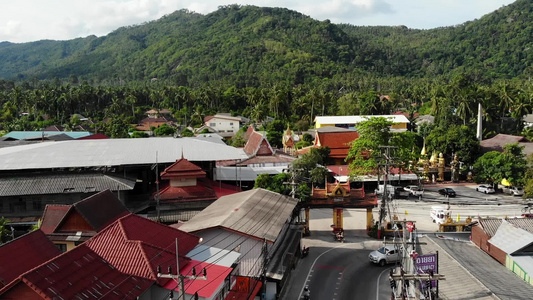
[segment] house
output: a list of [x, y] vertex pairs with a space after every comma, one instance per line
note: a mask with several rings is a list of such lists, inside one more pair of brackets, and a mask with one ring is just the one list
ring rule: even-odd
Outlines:
[[273, 294], [280, 291], [292, 267], [300, 241], [302, 228], [300, 225], [295, 225], [295, 208], [299, 200], [263, 189], [254, 189], [222, 197], [187, 222], [175, 225], [182, 230], [195, 234], [203, 239], [202, 245], [231, 249], [241, 254], [237, 275], [244, 281], [249, 281], [261, 275], [263, 267], [264, 253], [266, 253], [269, 263], [267, 267], [267, 292], [266, 299], [273, 299]]
[[43, 263], [16, 278], [0, 290], [0, 299], [85, 299], [89, 298], [98, 299], [137, 299], [153, 284], [152, 280], [124, 273], [120, 271], [83, 244], [72, 251], [67, 252]]
[[349, 151], [351, 147], [351, 143], [359, 137], [359, 133], [357, 131], [348, 129], [333, 127], [329, 126], [327, 127], [317, 128], [313, 147], [329, 147], [330, 151], [329, 158], [337, 165], [342, 165], [346, 163], [346, 159], [348, 155]]
[[[192, 299], [197, 294], [201, 300], [222, 299], [231, 292], [232, 286], [237, 281], [230, 278], [234, 268], [219, 264], [211, 260], [201, 261], [189, 258], [187, 254], [197, 246], [200, 240], [195, 236], [174, 228], [169, 227], [132, 214], [129, 214], [116, 220], [83, 244], [48, 261], [22, 274], [0, 289], [0, 299], [137, 299], [141, 300], [156, 299], [166, 299], [180, 290], [176, 281], [178, 271], [183, 280], [183, 292], [186, 299]], [[235, 265], [239, 255], [230, 251], [225, 251], [229, 258], [224, 259], [226, 264]], [[196, 258], [203, 257], [196, 253]]]
[[215, 170], [214, 179], [229, 182], [237, 182], [239, 186], [244, 188], [248, 187], [252, 187], [257, 177], [261, 174], [266, 174], [275, 175], [283, 172], [296, 157], [283, 153], [279, 153], [272, 148], [264, 133], [256, 131], [250, 126], [244, 136], [247, 141], [243, 150], [249, 157], [238, 161], [219, 163]]
[[230, 187], [226, 184], [216, 183], [206, 178], [206, 173], [203, 169], [184, 158], [181, 158], [167, 168], [162, 172], [160, 177], [164, 182], [161, 190], [153, 194], [153, 199], [159, 199], [159, 221], [165, 223], [174, 223], [178, 221], [186, 221], [212, 203], [222, 195], [236, 193], [241, 190], [234, 186]]
[[526, 156], [532, 154], [533, 154], [533, 143], [529, 142], [526, 138], [522, 136], [518, 136], [503, 134], [497, 134], [497, 135], [489, 139], [482, 140], [480, 143], [481, 151], [485, 153], [485, 152], [494, 151], [502, 152], [505, 145], [511, 144], [518, 143], [518, 145], [524, 147], [523, 152]]
[[206, 170], [208, 178], [212, 179], [214, 167], [217, 161], [236, 161], [249, 158], [244, 151], [227, 145], [214, 138], [185, 138], [158, 137], [146, 139], [104, 139], [67, 141], [29, 144], [0, 148], [0, 214], [11, 220], [33, 216], [34, 225], [42, 214], [46, 204], [72, 204], [98, 192], [108, 189], [114, 193], [131, 212], [140, 212], [155, 205], [150, 199], [156, 188], [156, 166], [164, 168], [183, 156]]
[[41, 230], [35, 230], [11, 241], [0, 245], [0, 289], [27, 271], [55, 257], [61, 253], [57, 247], [51, 242]]
[[71, 205], [47, 205], [44, 211], [41, 225], [41, 229], [52, 242], [63, 252], [72, 250], [76, 246], [84, 242], [101, 230], [119, 218], [129, 214], [129, 211], [111, 191], [105, 190]]
[[529, 218], [511, 218], [507, 219], [485, 218], [480, 218], [477, 223], [472, 228], [471, 240], [482, 250], [487, 253], [511, 271], [530, 284], [533, 284], [533, 280], [531, 277], [533, 273], [533, 219]]
[[0, 214], [7, 218], [30, 217], [40, 217], [47, 204], [61, 204], [70, 205], [83, 199], [89, 196], [109, 189], [117, 194], [128, 192], [133, 190], [136, 183], [134, 180], [118, 177], [114, 174], [106, 174], [95, 172], [54, 172], [50, 171], [31, 173], [17, 172], [0, 174]]
[[341, 127], [351, 129], [357, 129], [357, 124], [368, 120], [373, 117], [383, 117], [390, 121], [394, 123], [391, 127], [391, 132], [402, 132], [407, 131], [410, 121], [403, 115], [367, 115], [365, 116], [319, 116], [315, 117], [315, 128], [319, 128], [328, 126]]
[[241, 117], [233, 117], [229, 114], [220, 113], [213, 116], [208, 116], [204, 118], [204, 125], [215, 130], [215, 132], [225, 137], [230, 137], [234, 136], [236, 132], [240, 129]]

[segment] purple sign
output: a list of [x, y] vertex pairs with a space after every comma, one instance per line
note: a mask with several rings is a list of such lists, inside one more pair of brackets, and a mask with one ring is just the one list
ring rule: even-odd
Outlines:
[[[415, 262], [416, 264], [417, 274], [427, 274], [431, 269], [436, 274], [438, 270], [437, 267], [438, 262], [437, 259], [437, 254], [430, 254], [426, 255], [420, 255], [416, 258]], [[436, 288], [436, 281], [432, 280], [431, 286]]]

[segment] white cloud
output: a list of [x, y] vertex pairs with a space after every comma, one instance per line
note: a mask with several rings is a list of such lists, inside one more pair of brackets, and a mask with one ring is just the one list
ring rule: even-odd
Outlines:
[[64, 40], [93, 34], [99, 36], [104, 35], [120, 27], [138, 24], [157, 19], [176, 10], [184, 8], [204, 14], [212, 12], [222, 5], [237, 4], [276, 7], [285, 7], [302, 13], [318, 20], [328, 19], [335, 23], [348, 23], [356, 25], [405, 25], [411, 28], [430, 28], [454, 25], [478, 18], [502, 6], [513, 2], [513, 0], [433, 0], [429, 1], [411, 0], [298, 0], [244, 0], [240, 1], [230, 0], [226, 1], [208, 0], [201, 1], [191, 0], [51, 0], [20, 0], [14, 1], [0, 0], [0, 41], [23, 42], [45, 39], [53, 39]]

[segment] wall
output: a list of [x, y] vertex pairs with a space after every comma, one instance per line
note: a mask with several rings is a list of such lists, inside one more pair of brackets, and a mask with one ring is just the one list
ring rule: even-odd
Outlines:
[[179, 187], [196, 186], [197, 184], [197, 179], [195, 178], [185, 178], [183, 179], [178, 180], [176, 179], [170, 180], [170, 186], [173, 187]]
[[471, 237], [471, 241], [475, 244], [482, 250], [487, 253], [503, 265], [507, 264], [506, 263], [506, 253], [501, 250], [488, 242], [489, 237], [483, 230], [480, 225], [472, 227]]

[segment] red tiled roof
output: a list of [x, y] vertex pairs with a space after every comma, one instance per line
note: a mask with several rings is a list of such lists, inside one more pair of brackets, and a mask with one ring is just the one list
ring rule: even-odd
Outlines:
[[204, 117], [204, 121], [203, 119], [204, 123], [205, 123], [214, 118], [214, 116], [208, 116]]
[[245, 153], [250, 156], [257, 155], [272, 155], [274, 152], [265, 136], [261, 133], [253, 131], [250, 135], [246, 144], [244, 148]]
[[204, 200], [215, 200], [218, 198], [215, 192], [211, 188], [201, 185], [196, 186], [176, 187], [168, 186], [160, 191], [160, 199], [167, 202], [173, 200], [179, 202], [184, 202]]
[[246, 131], [243, 135], [243, 139], [247, 142], [250, 136], [254, 131], [254, 130], [253, 126], [249, 126]]
[[36, 293], [36, 298], [40, 297], [44, 299], [84, 299], [88, 298], [107, 299], [135, 299], [154, 283], [153, 281], [122, 273], [83, 244], [74, 249], [59, 256], [22, 275], [0, 291], [0, 298], [8, 297], [21, 298], [22, 294], [18, 293], [17, 286], [24, 284]]
[[242, 191], [243, 190], [239, 187], [234, 185], [218, 182], [213, 181], [209, 179], [206, 178], [201, 181], [207, 186], [208, 186], [214, 190], [217, 196], [217, 198], [219, 198], [223, 196], [234, 194]]
[[101, 133], [97, 133], [95, 134], [78, 138], [75, 140], [85, 140], [102, 139], [108, 139], [110, 138]]
[[[232, 268], [207, 263], [194, 260], [191, 260], [189, 264], [183, 268], [182, 268], [180, 273], [183, 275], [192, 275], [192, 268], [194, 267], [199, 275], [205, 267], [207, 274], [207, 280], [198, 280], [184, 279], [185, 293], [192, 295], [197, 292], [199, 297], [206, 298], [211, 298], [216, 291], [223, 283], [226, 278], [231, 272]], [[170, 281], [162, 287], [171, 290], [179, 291], [178, 284], [174, 281]]]
[[350, 143], [357, 139], [359, 137], [359, 133], [355, 131], [350, 131], [346, 132], [317, 132], [317, 143], [319, 142], [322, 147], [328, 146], [331, 149], [343, 149], [350, 148]]
[[161, 174], [161, 179], [171, 179], [194, 178], [201, 178], [206, 177], [206, 172], [204, 171], [198, 166], [190, 162], [186, 158], [181, 158], [171, 165], [164, 170]]
[[46, 234], [50, 234], [53, 233], [67, 212], [71, 207], [71, 205], [62, 205], [48, 204], [45, 208], [40, 229]]
[[184, 266], [188, 263], [188, 259], [184, 255], [192, 250], [199, 242], [199, 237], [168, 226], [157, 223], [133, 214], [130, 214], [121, 218], [100, 232], [84, 244], [90, 248], [120, 270], [121, 272], [155, 280], [159, 282], [166, 281], [157, 279], [157, 266], [161, 266], [162, 270], [166, 270], [168, 266], [176, 266], [176, 248], [175, 243], [177, 238], [180, 255], [179, 260], [180, 266]]
[[56, 256], [62, 253], [59, 250], [45, 235], [41, 230], [35, 230], [16, 239], [6, 243], [0, 246], [0, 287], [6, 285], [20, 275], [31, 269]]

